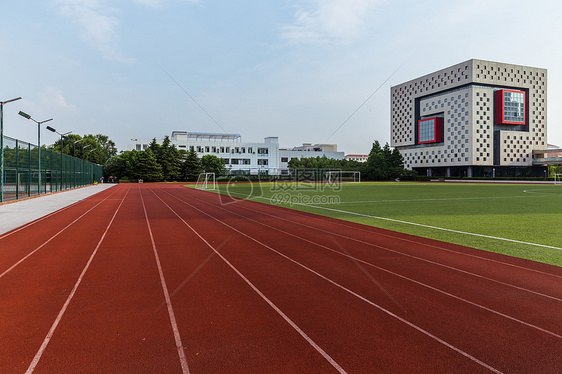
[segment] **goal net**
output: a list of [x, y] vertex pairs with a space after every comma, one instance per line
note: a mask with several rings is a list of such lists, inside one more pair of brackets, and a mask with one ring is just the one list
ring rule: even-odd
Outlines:
[[211, 190], [215, 190], [216, 186], [215, 177], [215, 173], [201, 173], [198, 177], [198, 179], [195, 188], [198, 189]]
[[325, 171], [325, 181], [329, 184], [345, 182], [353, 182], [357, 183], [361, 182], [361, 171], [340, 171], [342, 170], [335, 171]]
[[557, 173], [555, 174], [554, 175], [554, 184], [557, 185], [562, 185], [562, 174], [558, 173]]

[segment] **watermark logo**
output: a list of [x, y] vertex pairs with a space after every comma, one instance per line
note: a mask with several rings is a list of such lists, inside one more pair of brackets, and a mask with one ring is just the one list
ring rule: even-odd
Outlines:
[[290, 179], [280, 177], [272, 180], [272, 191], [280, 191], [323, 192], [327, 191], [338, 192], [342, 190], [342, 179], [340, 170], [308, 169], [300, 168], [302, 169], [292, 169], [291, 172]]
[[220, 187], [221, 193], [219, 194], [222, 206], [246, 200], [263, 197], [264, 195], [260, 181], [253, 180], [247, 176], [240, 175], [232, 177], [224, 184]]
[[224, 205], [251, 199], [265, 199], [276, 205], [319, 205], [340, 204], [340, 198], [338, 194], [342, 189], [342, 175], [340, 170], [306, 169], [292, 169], [291, 174], [285, 175], [268, 176], [267, 179], [256, 176], [246, 176], [242, 175], [234, 176], [226, 183], [222, 185], [221, 203]]
[[319, 205], [340, 204], [340, 195], [318, 195], [320, 194], [307, 195], [300, 193], [279, 192], [273, 194], [270, 200], [272, 204], [277, 205]]

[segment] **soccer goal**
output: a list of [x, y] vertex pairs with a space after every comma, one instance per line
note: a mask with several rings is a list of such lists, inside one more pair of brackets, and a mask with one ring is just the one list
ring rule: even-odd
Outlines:
[[216, 186], [215, 177], [215, 173], [201, 173], [198, 177], [198, 179], [195, 188], [198, 189], [211, 190], [215, 190]]
[[330, 184], [335, 183], [345, 182], [349, 182], [360, 183], [361, 181], [361, 171], [351, 171], [333, 170], [331, 171], [325, 171], [325, 181]]
[[554, 175], [554, 184], [557, 185], [562, 185], [562, 174], [557, 173], [555, 174]]

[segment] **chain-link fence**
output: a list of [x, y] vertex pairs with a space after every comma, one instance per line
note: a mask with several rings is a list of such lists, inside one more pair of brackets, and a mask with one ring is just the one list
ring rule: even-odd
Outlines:
[[3, 156], [1, 160], [0, 202], [14, 200], [32, 196], [64, 190], [86, 185], [92, 184], [103, 176], [103, 166], [57, 152], [44, 146], [40, 148], [32, 144], [4, 136], [3, 143]]

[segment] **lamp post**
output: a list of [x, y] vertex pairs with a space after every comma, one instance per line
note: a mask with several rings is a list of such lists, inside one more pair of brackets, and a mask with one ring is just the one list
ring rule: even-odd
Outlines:
[[[83, 162], [82, 163], [82, 175], [83, 177], [84, 175], [84, 165], [85, 155], [84, 150], [89, 147], [91, 147], [91, 144], [88, 144], [88, 145], [82, 148], [82, 158]], [[84, 176], [83, 178], [82, 185], [84, 185], [86, 184], [84, 178]]]
[[73, 142], [73, 157], [75, 157], [75, 145], [83, 140], [84, 139], [80, 139], [80, 140]]
[[0, 202], [4, 202], [4, 157], [3, 124], [3, 108], [4, 104], [16, 101], [21, 99], [21, 97], [5, 101], [0, 101]]
[[20, 115], [25, 118], [33, 121], [37, 123], [38, 127], [38, 181], [38, 195], [42, 194], [41, 193], [41, 151], [40, 132], [40, 128], [41, 124], [54, 120], [52, 118], [42, 121], [37, 121], [34, 119], [28, 114], [20, 110], [19, 115]]
[[[88, 151], [88, 160], [89, 164], [88, 166], [89, 172], [88, 170], [89, 174], [88, 179], [91, 180], [91, 163], [89, 159], [89, 154], [93, 151], [95, 150], [93, 149], [92, 149]], [[94, 181], [90, 182], [93, 183], [93, 182]]]
[[75, 145], [83, 140], [84, 139], [80, 139], [80, 140], [73, 142], [73, 175], [74, 187], [76, 187], [76, 169], [75, 165], [76, 161], [75, 154]]
[[61, 159], [60, 172], [60, 191], [62, 191], [63, 187], [63, 176], [62, 178], [63, 172], [63, 137], [71, 133], [72, 133], [72, 131], [65, 133], [60, 133], [53, 128], [49, 126], [47, 126], [47, 130], [54, 132], [60, 135], [61, 139], [60, 148]]

